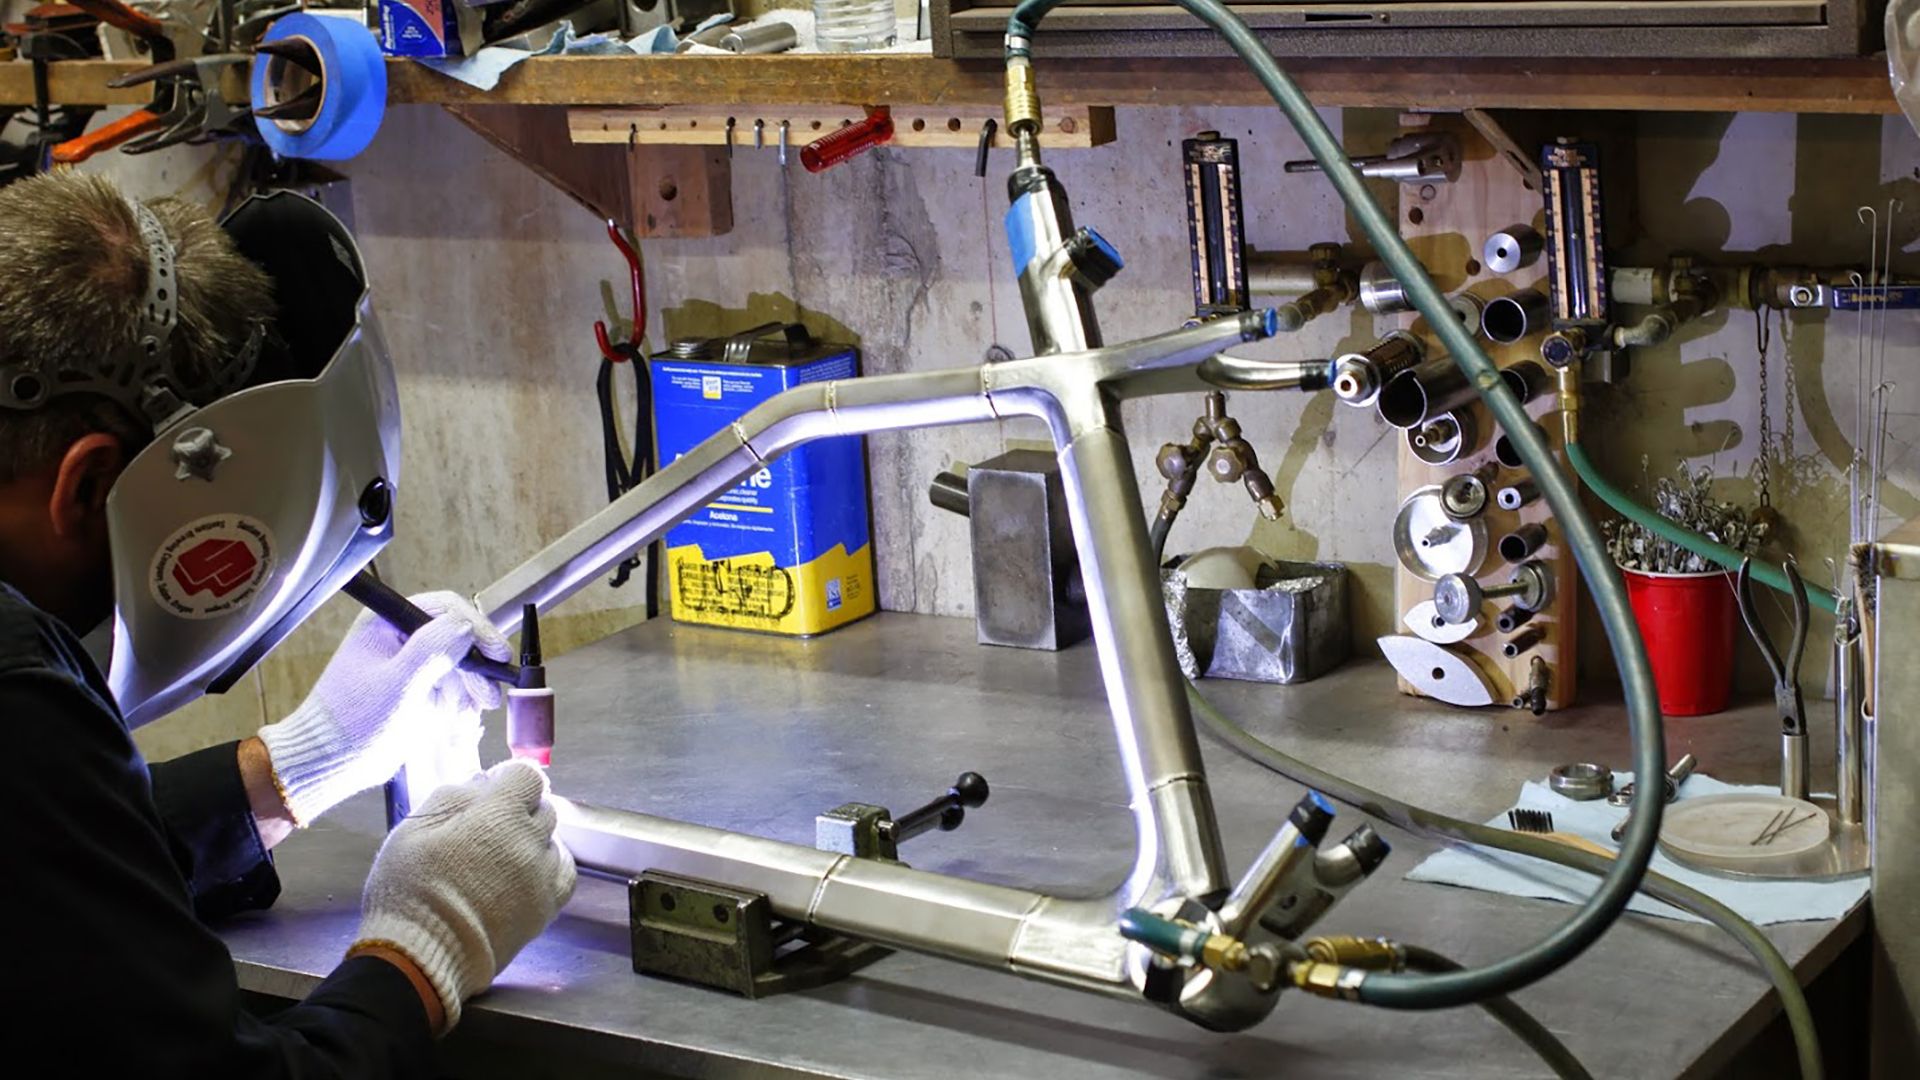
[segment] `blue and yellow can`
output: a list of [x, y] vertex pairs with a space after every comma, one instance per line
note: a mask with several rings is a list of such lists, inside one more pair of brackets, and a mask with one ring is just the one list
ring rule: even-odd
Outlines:
[[[822, 633], [872, 613], [877, 607], [869, 520], [864, 438], [848, 435], [809, 443], [773, 461], [669, 531], [665, 540], [671, 615], [677, 621], [800, 636]], [[677, 340], [670, 351], [650, 356], [658, 461], [669, 463], [766, 400], [796, 385], [858, 376], [858, 352], [853, 346], [813, 341], [798, 324], [770, 324], [730, 338]]]

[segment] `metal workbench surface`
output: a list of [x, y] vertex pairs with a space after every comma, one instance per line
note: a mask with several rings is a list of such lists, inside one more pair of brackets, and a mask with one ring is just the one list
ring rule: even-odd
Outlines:
[[[811, 844], [816, 813], [856, 799], [905, 812], [973, 768], [990, 778], [993, 797], [958, 830], [911, 840], [902, 855], [915, 866], [1066, 894], [1109, 890], [1132, 859], [1133, 829], [1091, 645], [1056, 654], [976, 646], [972, 620], [883, 614], [811, 642], [650, 623], [552, 661], [548, 672], [562, 703], [554, 788], [579, 799]], [[1474, 1077], [1540, 1076], [1541, 1065], [1478, 1010], [1401, 1014], [1287, 993], [1267, 1022], [1243, 1034], [1217, 1035], [1150, 1008], [900, 952], [828, 987], [753, 1002], [631, 972], [624, 884], [585, 876], [563, 917], [472, 1004], [448, 1049], [463, 1071], [495, 1064], [517, 1075], [601, 1075], [596, 1065], [681, 1076], [1002, 1077]], [[1624, 720], [1617, 706], [1594, 705], [1538, 719], [1519, 711], [1460, 711], [1397, 695], [1390, 670], [1375, 661], [1294, 688], [1209, 681], [1214, 699], [1258, 734], [1319, 765], [1433, 808], [1481, 820], [1507, 807], [1522, 783], [1567, 760], [1628, 761]], [[1629, 915], [1580, 960], [1518, 996], [1600, 1076], [1661, 1077], [1715, 1068], [1774, 1013], [1768, 987], [1739, 946], [1709, 927]], [[298, 998], [336, 964], [357, 926], [359, 890], [382, 833], [377, 793], [359, 797], [275, 851], [285, 891], [273, 909], [223, 926], [246, 990]], [[1384, 868], [1331, 912], [1315, 930], [1392, 936], [1473, 964], [1541, 937], [1570, 914], [1568, 906], [1402, 880], [1433, 846], [1387, 829], [1396, 849]], [[1230, 866], [1238, 874], [1302, 792], [1202, 737]], [[1669, 748], [1697, 752], [1704, 772], [1739, 782], [1766, 779], [1778, 739], [1764, 709], [1669, 721]], [[1808, 980], [1860, 932], [1860, 911], [1842, 921], [1774, 926], [1769, 935]], [[1343, 808], [1332, 835], [1345, 835], [1363, 816]]]

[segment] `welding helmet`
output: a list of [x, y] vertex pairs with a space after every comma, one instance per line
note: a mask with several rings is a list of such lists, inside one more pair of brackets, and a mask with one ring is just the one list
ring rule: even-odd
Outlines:
[[352, 236], [336, 217], [311, 198], [285, 191], [252, 197], [220, 223], [240, 252], [270, 275], [276, 306], [272, 332], [256, 330], [222, 386], [182, 386], [163, 344], [174, 313], [164, 301], [172, 248], [149, 211], [134, 204], [154, 260], [140, 345], [120, 363], [113, 395], [155, 423], [155, 438], [129, 464], [108, 496], [107, 511], [114, 572], [115, 605], [109, 683], [130, 727], [155, 719], [207, 692], [224, 692], [373, 557], [392, 536], [392, 501], [399, 463], [399, 411], [392, 367], [371, 308], [365, 269]]

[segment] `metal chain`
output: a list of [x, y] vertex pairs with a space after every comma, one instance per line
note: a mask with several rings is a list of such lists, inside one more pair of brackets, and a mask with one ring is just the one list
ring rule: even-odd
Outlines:
[[1756, 342], [1758, 354], [1759, 403], [1760, 414], [1757, 474], [1758, 502], [1761, 508], [1771, 508], [1770, 487], [1770, 460], [1772, 452], [1773, 434], [1769, 406], [1768, 351], [1771, 343], [1770, 308], [1763, 305], [1756, 307]]
[[1780, 328], [1782, 339], [1783, 390], [1781, 443], [1782, 449], [1781, 458], [1790, 471], [1794, 468], [1795, 456], [1795, 418], [1799, 407], [1796, 376], [1791, 349], [1792, 327], [1793, 321], [1782, 314]]

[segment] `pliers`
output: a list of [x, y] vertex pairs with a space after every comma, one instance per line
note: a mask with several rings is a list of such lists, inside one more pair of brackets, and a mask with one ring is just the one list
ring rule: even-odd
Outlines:
[[[175, 86], [171, 81], [156, 82], [152, 103], [110, 124], [54, 146], [50, 158], [56, 164], [71, 164], [84, 161], [96, 153], [116, 147], [134, 138], [164, 129], [176, 109]], [[72, 5], [108, 25], [125, 31], [143, 41], [159, 67], [174, 61], [175, 49], [161, 22], [117, 0], [70, 0]]]
[[1752, 589], [1751, 558], [1743, 559], [1738, 573], [1736, 593], [1742, 618], [1774, 677], [1775, 703], [1782, 729], [1781, 792], [1787, 798], [1806, 799], [1809, 785], [1809, 764], [1806, 751], [1807, 731], [1803, 696], [1798, 673], [1808, 634], [1809, 610], [1806, 588], [1795, 563], [1789, 560], [1784, 567], [1792, 598], [1793, 618], [1788, 651], [1784, 661], [1763, 627]]

